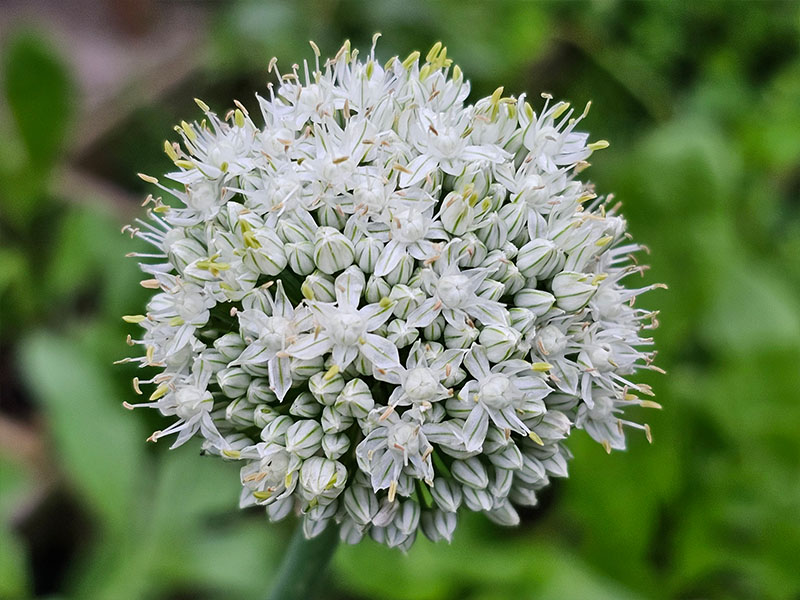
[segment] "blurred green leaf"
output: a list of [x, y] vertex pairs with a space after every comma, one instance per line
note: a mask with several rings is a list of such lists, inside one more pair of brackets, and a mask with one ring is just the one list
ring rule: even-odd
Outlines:
[[11, 528], [11, 519], [15, 510], [19, 508], [19, 504], [30, 490], [28, 475], [21, 466], [11, 462], [4, 457], [0, 455], [0, 598], [8, 600], [27, 597], [29, 592], [28, 575], [27, 552]]
[[43, 38], [34, 34], [18, 34], [10, 42], [4, 53], [4, 86], [8, 104], [28, 153], [29, 161], [41, 172], [55, 161], [63, 142], [72, 109], [71, 96], [72, 92], [70, 80], [63, 62]]
[[91, 361], [74, 342], [51, 333], [39, 332], [28, 337], [22, 345], [20, 365], [28, 385], [42, 405], [62, 466], [91, 508], [97, 512], [106, 527], [116, 530], [123, 528], [139, 498], [137, 485], [143, 475], [144, 437], [137, 421], [122, 409], [107, 369]]

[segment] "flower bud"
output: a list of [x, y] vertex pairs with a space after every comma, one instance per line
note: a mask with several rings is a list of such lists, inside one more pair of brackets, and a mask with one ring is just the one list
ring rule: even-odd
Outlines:
[[276, 231], [280, 239], [285, 243], [313, 242], [314, 238], [314, 232], [305, 224], [298, 219], [288, 218], [278, 220], [276, 227]]
[[512, 327], [519, 332], [524, 335], [528, 333], [533, 329], [536, 318], [533, 312], [526, 308], [515, 307], [510, 309], [509, 310], [510, 322]]
[[524, 483], [531, 485], [537, 485], [545, 481], [547, 477], [545, 469], [542, 463], [536, 458], [527, 453], [523, 453], [523, 463], [522, 467], [516, 471], [515, 478]]
[[343, 415], [351, 416], [359, 419], [367, 416], [374, 406], [374, 400], [368, 385], [360, 379], [350, 379], [335, 399], [334, 408]]
[[325, 406], [323, 409], [321, 421], [323, 431], [327, 434], [339, 433], [347, 430], [353, 422], [353, 417], [343, 415], [332, 406]]
[[485, 279], [480, 285], [476, 291], [476, 295], [477, 295], [488, 300], [499, 301], [502, 296], [505, 295], [505, 285], [501, 282], [490, 279]]
[[526, 284], [526, 279], [519, 271], [517, 267], [513, 263], [509, 263], [503, 275], [503, 276], [498, 279], [505, 285], [504, 295], [511, 295], [516, 293], [524, 288]]
[[254, 378], [251, 382], [247, 389], [246, 396], [251, 405], [260, 404], [268, 404], [277, 402], [277, 398], [269, 385], [269, 381], [264, 378]]
[[205, 349], [200, 356], [200, 366], [203, 371], [207, 371], [214, 374], [227, 367], [227, 366], [230, 361], [224, 357], [221, 353], [214, 349]]
[[308, 382], [309, 390], [318, 401], [327, 406], [332, 405], [339, 394], [345, 388], [345, 382], [342, 376], [337, 373], [331, 376], [328, 372], [318, 372], [311, 377]]
[[526, 507], [532, 507], [538, 505], [538, 499], [535, 491], [520, 481], [515, 481], [511, 488], [508, 498], [516, 505]]
[[508, 231], [507, 238], [512, 241], [516, 239], [525, 228], [528, 209], [524, 202], [517, 201], [506, 204], [499, 209], [498, 213], [500, 217], [506, 225]]
[[451, 467], [451, 473], [456, 480], [467, 486], [477, 489], [485, 489], [489, 484], [487, 470], [478, 457], [471, 457], [466, 459], [454, 461]]
[[420, 524], [423, 534], [434, 543], [445, 539], [448, 543], [452, 541], [452, 537], [457, 524], [457, 515], [453, 512], [446, 512], [434, 509], [424, 511], [421, 516], [420, 520]]
[[278, 522], [290, 515], [294, 507], [294, 498], [290, 496], [277, 499], [266, 507], [267, 516], [271, 522]]
[[490, 455], [502, 451], [508, 444], [513, 443], [510, 438], [506, 438], [505, 433], [493, 425], [490, 425], [487, 432], [486, 438], [484, 442], [483, 449], [484, 454]]
[[304, 276], [313, 272], [315, 268], [314, 257], [314, 245], [309, 241], [301, 241], [299, 242], [290, 242], [285, 245], [285, 252], [287, 256], [289, 268], [296, 274]]
[[376, 238], [371, 236], [367, 236], [358, 241], [355, 246], [355, 252], [356, 262], [360, 270], [367, 275], [373, 272], [378, 259], [384, 249], [384, 244]]
[[502, 217], [497, 212], [490, 213], [476, 233], [479, 238], [485, 245], [489, 251], [500, 248], [508, 241], [508, 227]]
[[231, 332], [223, 335], [215, 340], [213, 344], [214, 347], [229, 363], [239, 357], [246, 345], [240, 334]]
[[325, 434], [322, 439], [322, 450], [326, 457], [330, 459], [337, 459], [343, 455], [350, 448], [350, 440], [346, 433], [339, 433], [337, 434]]
[[391, 292], [391, 286], [382, 278], [371, 275], [368, 280], [365, 287], [364, 294], [365, 300], [369, 303], [373, 304], [378, 303], [383, 297], [388, 297]]
[[506, 498], [509, 494], [514, 481], [514, 476], [515, 470], [500, 468], [494, 468], [494, 477], [489, 486], [488, 491], [495, 499]]
[[300, 383], [307, 381], [311, 377], [324, 369], [324, 360], [321, 356], [313, 359], [303, 360], [292, 358], [290, 364], [290, 369], [293, 382]]
[[236, 425], [247, 427], [253, 425], [253, 406], [244, 398], [240, 398], [232, 401], [225, 409], [225, 416], [226, 420]]
[[400, 503], [401, 505], [393, 520], [393, 525], [406, 536], [413, 534], [416, 530], [419, 523], [421, 513], [419, 504], [413, 500], [405, 500]]
[[396, 303], [393, 309], [393, 314], [400, 319], [404, 319], [426, 299], [424, 292], [418, 288], [411, 289], [409, 286], [400, 284], [393, 287], [388, 298]]
[[563, 353], [567, 347], [568, 340], [565, 334], [555, 325], [548, 325], [537, 332], [535, 345], [537, 350], [545, 357], [552, 356], [557, 356]]
[[509, 501], [505, 501], [495, 508], [485, 513], [489, 519], [498, 524], [504, 526], [517, 526], [520, 522], [520, 516]]
[[526, 308], [539, 317], [547, 313], [552, 307], [555, 302], [555, 297], [551, 294], [543, 290], [533, 289], [523, 289], [514, 295], [514, 303], [516, 307]]
[[289, 409], [290, 414], [303, 418], [311, 419], [317, 417], [320, 413], [322, 407], [310, 392], [301, 392], [295, 399]]
[[457, 327], [447, 322], [444, 332], [444, 338], [447, 348], [468, 348], [478, 337], [479, 333], [478, 329], [465, 323]]
[[304, 461], [300, 469], [299, 482], [301, 496], [308, 502], [316, 501], [320, 504], [327, 504], [338, 496], [344, 488], [347, 478], [347, 471], [344, 465], [338, 461], [320, 457], [312, 457]]
[[593, 296], [597, 288], [597, 284], [592, 282], [592, 276], [587, 274], [565, 271], [558, 274], [553, 278], [551, 286], [558, 307], [568, 312], [574, 312], [585, 306]]
[[423, 335], [426, 340], [440, 340], [444, 332], [446, 321], [442, 315], [438, 315], [432, 322], [423, 329]]
[[443, 200], [440, 216], [441, 223], [445, 230], [454, 236], [461, 236], [471, 230], [474, 218], [473, 209], [468, 198], [456, 192], [450, 192]]
[[168, 253], [170, 262], [175, 265], [179, 272], [184, 270], [187, 266], [199, 260], [208, 258], [208, 250], [197, 241], [191, 238], [178, 239], [170, 245]]
[[324, 226], [336, 229], [337, 230], [342, 230], [346, 222], [346, 219], [344, 215], [334, 207], [329, 204], [325, 203], [316, 212], [317, 222]]
[[521, 247], [516, 259], [517, 267], [525, 277], [535, 277], [541, 279], [548, 279], [564, 266], [564, 253], [552, 241], [540, 238], [532, 240]]
[[233, 399], [245, 396], [252, 377], [244, 372], [243, 368], [235, 367], [220, 370], [215, 376], [222, 392], [228, 397]]
[[484, 244], [475, 234], [470, 232], [464, 235], [459, 250], [460, 254], [459, 265], [463, 268], [474, 268], [482, 265], [488, 254], [488, 250]]
[[303, 516], [303, 532], [306, 539], [312, 539], [322, 534], [332, 521], [335, 514], [338, 508], [338, 500], [334, 500], [327, 504], [317, 504], [309, 509]]
[[465, 505], [472, 511], [487, 511], [491, 509], [493, 505], [493, 498], [489, 491], [485, 489], [478, 489], [468, 486], [464, 486], [463, 493], [464, 494], [463, 499]]
[[459, 484], [452, 480], [437, 476], [434, 481], [434, 485], [430, 488], [430, 492], [436, 504], [442, 511], [455, 513], [458, 509], [462, 500], [462, 488]]
[[247, 249], [243, 257], [243, 264], [254, 272], [274, 276], [280, 274], [288, 264], [283, 243], [273, 231], [263, 228], [250, 230], [245, 233], [245, 242]]
[[314, 261], [320, 271], [329, 275], [341, 271], [353, 263], [355, 256], [354, 246], [350, 240], [337, 230], [330, 227], [320, 227], [316, 232], [314, 248]]
[[479, 343], [485, 348], [488, 359], [494, 363], [499, 363], [509, 358], [516, 349], [521, 338], [521, 334], [511, 327], [503, 325], [493, 325], [482, 328], [479, 337]]
[[407, 284], [411, 277], [415, 268], [415, 261], [409, 254], [404, 255], [395, 269], [385, 275], [384, 278], [391, 286], [395, 286], [399, 284]]
[[403, 348], [413, 343], [419, 336], [419, 332], [416, 328], [408, 327], [405, 321], [401, 319], [396, 319], [388, 323], [385, 337], [396, 346], [399, 348]]
[[286, 439], [285, 446], [287, 451], [294, 454], [303, 459], [309, 458], [315, 454], [320, 448], [323, 435], [321, 426], [316, 420], [300, 420], [291, 425], [286, 432]]
[[345, 492], [343, 496], [343, 504], [345, 509], [354, 522], [363, 526], [370, 524], [372, 520], [378, 512], [379, 508], [379, 503], [377, 498], [371, 488], [353, 484]]
[[284, 415], [279, 415], [270, 421], [261, 431], [261, 438], [264, 442], [284, 445], [286, 432], [294, 421], [288, 416]]
[[523, 460], [521, 451], [513, 441], [497, 452], [488, 456], [490, 461], [496, 468], [513, 470], [521, 468]]
[[357, 544], [363, 540], [365, 533], [365, 529], [361, 526], [360, 526], [350, 519], [344, 519], [340, 526], [339, 535], [340, 540], [345, 544], [349, 545], [353, 545]]
[[275, 409], [270, 407], [261, 405], [262, 406], [256, 406], [253, 412], [253, 417], [252, 421], [255, 426], [263, 430], [269, 423], [280, 415]]
[[312, 300], [323, 302], [334, 302], [336, 299], [333, 279], [324, 274], [320, 271], [315, 271], [307, 276], [301, 286], [301, 290], [305, 298]]

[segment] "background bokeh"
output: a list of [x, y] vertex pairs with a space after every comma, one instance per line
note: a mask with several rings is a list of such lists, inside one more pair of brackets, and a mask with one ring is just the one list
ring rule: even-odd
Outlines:
[[579, 431], [569, 440], [575, 455], [569, 480], [557, 481], [516, 530], [498, 528], [479, 516], [463, 517], [451, 546], [419, 540], [407, 555], [367, 542], [338, 550], [325, 598], [345, 600], [656, 599], [799, 599], [800, 583], [800, 5], [793, 2], [529, 2], [456, 0], [215, 2], [3, 0], [0, 12], [0, 598], [217, 599], [263, 597], [292, 527], [268, 525], [262, 511], [239, 512], [237, 466], [200, 457], [196, 444], [171, 452], [143, 441], [158, 423], [157, 415], [125, 412], [120, 403], [132, 397], [130, 367], [111, 364], [128, 354], [121, 315], [139, 313], [146, 297], [134, 261], [123, 256], [135, 247], [118, 229], [140, 211], [145, 189], [136, 172], [161, 173], [171, 167], [161, 148], [174, 123], [198, 117], [195, 95], [222, 113], [237, 98], [250, 108], [267, 83], [266, 64], [274, 54], [285, 66], [311, 56], [308, 38], [332, 55], [345, 38], [366, 49], [375, 30], [384, 33], [377, 52], [384, 59], [442, 42], [473, 83], [473, 100], [504, 84], [507, 94], [548, 92], [579, 105], [594, 102], [584, 127], [613, 145], [595, 156], [586, 176], [622, 201], [634, 237], [652, 248], [646, 280], [667, 282], [671, 289], [645, 295], [640, 303], [661, 310], [661, 327], [655, 334], [665, 375], [648, 378], [665, 410], [648, 414], [655, 438], [652, 446], [634, 435], [628, 452], [609, 455]]

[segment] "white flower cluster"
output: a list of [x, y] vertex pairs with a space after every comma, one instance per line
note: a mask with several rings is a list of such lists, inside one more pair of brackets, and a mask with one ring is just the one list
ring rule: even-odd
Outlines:
[[507, 526], [519, 523], [516, 506], [532, 506], [550, 477], [566, 477], [569, 452], [563, 444], [573, 428], [583, 429], [608, 450], [625, 448], [624, 426], [650, 430], [623, 417], [626, 407], [658, 405], [638, 397], [652, 392], [629, 378], [638, 368], [655, 369], [641, 330], [655, 326], [654, 313], [633, 307], [634, 297], [652, 287], [626, 289], [622, 280], [643, 270], [631, 257], [643, 247], [629, 242], [624, 219], [588, 184], [575, 179], [593, 151], [607, 146], [574, 129], [581, 119], [567, 103], [546, 101], [538, 113], [524, 98], [502, 97], [502, 89], [472, 105], [464, 105], [470, 86], [437, 43], [422, 61], [418, 53], [380, 65], [372, 52], [363, 63], [348, 43], [321, 68], [315, 45], [316, 67], [279, 75], [280, 85], [259, 101], [263, 125], [258, 127], [241, 104], [222, 120], [199, 100], [205, 119], [176, 128], [184, 143], [166, 144], [166, 151], [179, 170], [166, 176], [177, 185], [163, 186], [153, 177], [142, 176], [175, 200], [148, 199], [150, 218], [126, 229], [156, 247], [140, 267], [151, 277], [141, 284], [156, 291], [144, 314], [124, 318], [142, 326], [143, 357], [129, 360], [161, 371], [149, 380], [134, 379], [134, 387], [154, 385], [147, 405], [174, 419], [150, 440], [176, 434], [176, 447], [199, 432], [207, 452], [241, 462], [241, 506], [262, 505], [273, 520], [300, 513], [308, 538], [319, 534], [332, 520], [340, 525], [342, 539], [353, 544], [366, 535], [391, 546], [409, 548], [419, 528], [430, 540], [451, 539], [461, 504]]

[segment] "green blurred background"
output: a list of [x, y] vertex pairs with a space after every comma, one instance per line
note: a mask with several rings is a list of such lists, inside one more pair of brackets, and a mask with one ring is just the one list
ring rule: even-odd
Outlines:
[[800, 4], [792, 2], [478, 2], [467, 0], [360, 2], [209, 2], [5, 0], [0, 8], [0, 564], [0, 598], [217, 599], [263, 597], [291, 531], [291, 525], [269, 526], [262, 512], [239, 512], [236, 465], [199, 457], [197, 444], [173, 452], [143, 442], [159, 418], [122, 410], [121, 401], [131, 398], [131, 368], [110, 364], [128, 353], [121, 315], [139, 313], [146, 297], [134, 262], [123, 255], [136, 247], [118, 229], [140, 212], [145, 189], [135, 172], [162, 173], [171, 166], [161, 150], [174, 122], [196, 118], [195, 95], [222, 112], [237, 98], [250, 108], [267, 81], [266, 64], [273, 55], [285, 66], [311, 56], [308, 38], [332, 55], [345, 38], [366, 49], [375, 30], [384, 33], [377, 52], [384, 59], [442, 42], [473, 83], [473, 100], [504, 84], [507, 94], [548, 92], [579, 105], [594, 102], [584, 127], [612, 144], [585, 174], [623, 202], [633, 235], [652, 249], [647, 280], [667, 282], [671, 289], [642, 296], [641, 304], [662, 310], [656, 340], [667, 375], [648, 378], [665, 410], [648, 414], [656, 438], [652, 447], [634, 435], [627, 452], [608, 455], [579, 431], [569, 441], [575, 455], [569, 480], [556, 482], [518, 529], [500, 529], [479, 516], [464, 516], [451, 546], [419, 540], [407, 555], [368, 542], [339, 550], [329, 577], [327, 599], [433, 600], [703, 598], [799, 599], [800, 589]]

